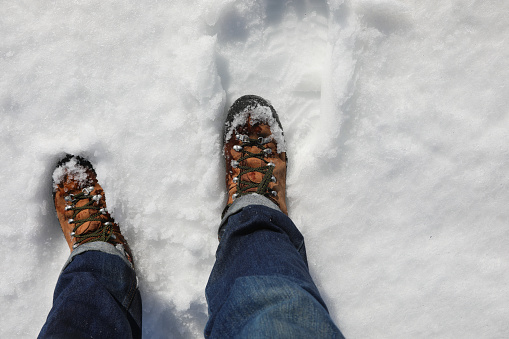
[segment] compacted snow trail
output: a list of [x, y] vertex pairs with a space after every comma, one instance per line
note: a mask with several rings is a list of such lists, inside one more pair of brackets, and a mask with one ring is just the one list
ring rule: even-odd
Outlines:
[[51, 173], [58, 159], [68, 152], [86, 156], [93, 163], [106, 193], [109, 210], [119, 223], [134, 252], [143, 300], [144, 334], [145, 338], [200, 338], [207, 319], [204, 289], [214, 261], [218, 221], [226, 201], [221, 146], [225, 110], [242, 94], [256, 94], [270, 100], [280, 115], [288, 145], [288, 213], [305, 236], [311, 272], [337, 324], [348, 338], [508, 338], [509, 212], [509, 132], [509, 44], [509, 4], [494, 1], [302, 0], [202, 0], [194, 2], [149, 1], [58, 1], [47, 2], [6, 0], [0, 4], [0, 183], [4, 197], [1, 207], [0, 298], [3, 312], [0, 329], [1, 338], [32, 338], [37, 335], [51, 306], [53, 289], [68, 252], [54, 212], [51, 197]]

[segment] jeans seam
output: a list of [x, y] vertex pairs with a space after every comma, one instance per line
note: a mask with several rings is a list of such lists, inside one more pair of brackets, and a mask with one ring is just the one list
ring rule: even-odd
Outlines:
[[137, 287], [136, 278], [135, 276], [133, 280], [131, 277], [130, 281], [131, 279], [130, 287], [126, 297], [125, 300], [127, 300], [127, 304], [125, 306], [128, 311], [134, 299], [135, 294]]

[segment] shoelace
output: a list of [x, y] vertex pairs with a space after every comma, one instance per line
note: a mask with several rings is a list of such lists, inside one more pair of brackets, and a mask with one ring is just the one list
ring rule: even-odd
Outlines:
[[[241, 141], [241, 145], [235, 145], [234, 150], [242, 153], [241, 157], [237, 160], [232, 160], [231, 164], [233, 168], [238, 168], [241, 170], [238, 176], [233, 178], [233, 182], [237, 184], [237, 192], [232, 197], [234, 201], [238, 197], [254, 192], [248, 191], [256, 187], [256, 193], [272, 198], [277, 196], [277, 192], [269, 189], [269, 184], [272, 182], [276, 182], [276, 178], [273, 176], [273, 172], [275, 165], [274, 163], [266, 160], [266, 157], [272, 153], [271, 148], [264, 146], [272, 140], [271, 136], [266, 138], [260, 137], [256, 139], [252, 139], [245, 135], [238, 135], [235, 137]], [[247, 181], [241, 179], [243, 176], [253, 172], [258, 172], [264, 175], [262, 179], [259, 183]], [[242, 165], [241, 163], [251, 158], [261, 159], [266, 165], [254, 168], [252, 167]], [[256, 147], [262, 150], [258, 153], [251, 152], [246, 149], [246, 147]]]
[[[94, 203], [98, 203], [102, 196], [100, 194], [94, 195], [90, 195], [94, 188], [94, 187], [83, 188], [82, 192], [75, 195], [71, 194], [65, 197], [65, 201], [72, 203], [66, 206], [65, 211], [74, 211], [73, 216], [68, 220], [69, 224], [73, 224], [75, 225], [70, 235], [76, 239], [73, 249], [84, 243], [92, 241], [101, 241], [108, 242], [108, 240], [116, 238], [113, 232], [113, 223], [110, 221], [103, 222], [105, 221], [99, 217], [108, 213], [106, 208], [102, 208]], [[94, 231], [81, 234], [76, 234], [78, 228], [87, 222], [93, 222], [96, 221], [101, 222], [101, 227]], [[92, 214], [87, 218], [78, 220], [75, 220], [76, 216], [82, 211], [88, 209], [98, 211]], [[77, 203], [82, 200], [89, 200], [85, 205], [78, 207]]]

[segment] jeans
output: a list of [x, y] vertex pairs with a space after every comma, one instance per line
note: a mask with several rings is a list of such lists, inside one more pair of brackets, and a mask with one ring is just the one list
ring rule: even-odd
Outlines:
[[102, 242], [91, 243], [91, 249], [87, 248], [89, 244], [79, 246], [80, 253], [75, 254], [76, 249], [60, 275], [54, 292], [53, 305], [38, 338], [141, 338], [141, 298], [137, 286], [137, 279], [134, 271], [127, 260], [115, 254], [116, 249], [112, 245]]
[[[206, 294], [209, 310], [209, 320], [205, 329], [205, 338], [344, 338], [330, 317], [326, 307], [309, 273], [303, 237], [289, 218], [275, 207], [268, 207], [261, 205], [250, 205], [231, 208], [222, 225], [223, 232], [216, 256], [216, 260], [206, 288]], [[98, 250], [90, 250], [77, 255], [63, 270], [55, 289], [53, 306], [38, 338], [141, 338], [141, 298], [136, 286], [136, 277], [133, 269], [121, 257]]]

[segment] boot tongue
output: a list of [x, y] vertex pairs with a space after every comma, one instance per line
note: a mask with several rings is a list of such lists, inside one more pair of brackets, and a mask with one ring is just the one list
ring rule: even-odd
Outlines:
[[[263, 175], [259, 172], [251, 172], [244, 175], [243, 176], [242, 180], [258, 183], [262, 181]], [[256, 168], [266, 166], [266, 163], [261, 160], [257, 158], [251, 158], [247, 160], [246, 159], [247, 166], [251, 167], [252, 168]], [[259, 151], [261, 150], [256, 147], [250, 147], [249, 151], [256, 153], [261, 152]]]
[[[250, 139], [257, 139], [261, 137], [265, 138], [271, 135], [271, 131], [269, 126], [265, 124], [257, 123], [251, 126], [251, 118], [249, 118], [248, 124], [245, 126], [248, 126], [248, 135]], [[243, 176], [242, 180], [248, 181], [256, 183], [260, 183], [263, 178], [263, 174], [259, 172], [250, 172]], [[246, 160], [247, 166], [252, 168], [256, 168], [263, 167], [267, 165], [265, 162], [260, 159], [256, 158], [250, 158]], [[260, 153], [263, 151], [262, 148], [256, 146], [246, 147], [247, 151], [254, 153]]]
[[[78, 228], [77, 233], [80, 234], [87, 233], [95, 231], [101, 227], [101, 222], [97, 221], [90, 221], [85, 223]], [[76, 215], [75, 220], [81, 220], [89, 218], [91, 215], [97, 213], [97, 210], [93, 209], [85, 209], [81, 211]], [[84, 199], [79, 201], [76, 205], [78, 207], [82, 207], [87, 204], [90, 200]]]

